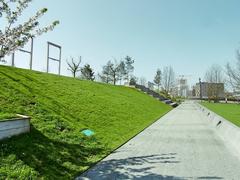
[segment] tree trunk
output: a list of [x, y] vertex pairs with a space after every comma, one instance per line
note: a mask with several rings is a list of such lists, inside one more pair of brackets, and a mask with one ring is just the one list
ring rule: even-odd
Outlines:
[[113, 77], [113, 82], [115, 86], [116, 84], [116, 77]]
[[116, 72], [114, 72], [113, 75], [113, 82], [115, 86], [116, 84]]

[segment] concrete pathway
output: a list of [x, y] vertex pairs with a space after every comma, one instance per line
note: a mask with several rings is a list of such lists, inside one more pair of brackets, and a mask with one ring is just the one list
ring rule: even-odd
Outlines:
[[76, 179], [102, 179], [107, 179], [111, 180], [118, 179], [161, 179], [172, 180], [195, 179], [200, 179], [214, 180], [218, 179], [235, 180], [240, 180], [240, 160], [226, 147], [224, 143], [215, 133], [207, 123], [206, 117], [199, 110], [194, 102], [188, 102], [184, 103], [163, 117], [158, 121], [117, 150], [81, 176]]

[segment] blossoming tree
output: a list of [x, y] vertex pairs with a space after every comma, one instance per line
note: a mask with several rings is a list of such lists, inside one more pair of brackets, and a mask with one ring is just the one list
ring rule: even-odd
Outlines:
[[40, 9], [40, 10], [36, 12], [36, 14], [24, 22], [19, 22], [18, 20], [24, 11], [32, 1], [33, 0], [0, 0], [0, 20], [2, 19], [0, 26], [0, 60], [7, 55], [15, 51], [19, 48], [24, 46], [29, 40], [31, 38], [42, 35], [42, 34], [47, 32], [53, 30], [55, 26], [59, 24], [59, 21], [55, 21], [53, 22], [49, 25], [45, 27], [39, 27], [39, 18], [44, 15], [47, 11], [47, 8]]

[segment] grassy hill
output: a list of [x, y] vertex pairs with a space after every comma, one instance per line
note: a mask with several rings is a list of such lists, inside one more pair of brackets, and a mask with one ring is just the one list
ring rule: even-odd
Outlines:
[[[75, 177], [95, 163], [103, 157], [135, 135], [170, 110], [170, 107], [134, 89], [126, 87], [108, 85], [94, 82], [84, 81], [67, 77], [60, 77], [55, 75], [8, 67], [0, 66], [0, 118], [12, 117], [16, 113], [31, 116], [31, 133], [23, 135], [6, 140], [0, 142], [0, 179], [10, 178], [19, 179], [33, 178], [54, 179], [67, 179]], [[96, 132], [93, 137], [84, 137], [81, 132], [84, 128], [88, 128]]]
[[238, 104], [231, 104], [215, 103], [203, 102], [201, 104], [209, 109], [214, 112], [228, 120], [234, 124], [240, 127], [240, 105]]

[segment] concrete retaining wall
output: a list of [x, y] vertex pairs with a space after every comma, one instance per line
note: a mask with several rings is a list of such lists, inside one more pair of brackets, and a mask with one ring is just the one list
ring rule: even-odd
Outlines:
[[208, 118], [209, 119], [209, 123], [220, 137], [221, 137], [228, 147], [232, 149], [235, 154], [240, 158], [240, 128], [233, 124], [227, 120], [220, 116], [203, 106], [199, 104], [198, 103], [199, 109], [199, 110], [203, 112]]
[[18, 114], [18, 118], [13, 119], [9, 120], [6, 120], [0, 121], [0, 140], [14, 136], [24, 133], [30, 132], [30, 117], [19, 115]]

